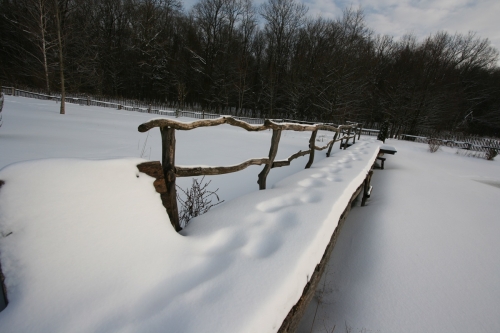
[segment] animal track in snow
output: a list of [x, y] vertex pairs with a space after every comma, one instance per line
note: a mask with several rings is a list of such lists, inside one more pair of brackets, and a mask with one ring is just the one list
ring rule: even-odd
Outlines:
[[329, 173], [334, 174], [338, 173], [343, 169], [339, 167], [336, 167], [332, 169], [329, 171]]
[[313, 191], [312, 192], [303, 194], [301, 195], [300, 200], [305, 203], [313, 203], [320, 202], [322, 199], [321, 193]]
[[343, 180], [343, 178], [337, 175], [337, 176], [330, 177], [326, 178], [330, 181], [337, 182], [342, 182]]
[[285, 231], [288, 229], [294, 228], [298, 223], [299, 222], [296, 215], [292, 212], [288, 212], [280, 215], [277, 219], [275, 226], [278, 230]]
[[317, 173], [310, 176], [313, 178], [325, 178], [327, 175], [324, 173]]
[[314, 179], [306, 178], [306, 179], [299, 181], [298, 184], [299, 185], [303, 187], [322, 187], [326, 185], [322, 181], [318, 179]]
[[299, 196], [295, 194], [287, 195], [274, 198], [258, 204], [257, 209], [263, 212], [269, 212], [267, 213], [275, 212], [282, 209], [286, 207], [293, 206], [301, 203]]
[[278, 250], [281, 246], [283, 242], [282, 238], [278, 231], [264, 230], [256, 235], [252, 236], [252, 241], [243, 248], [243, 252], [249, 256], [255, 258], [265, 258], [270, 256]]
[[248, 236], [244, 233], [235, 231], [235, 230], [224, 229], [219, 231], [213, 235], [211, 240], [212, 246], [209, 247], [207, 253], [213, 254], [226, 253], [239, 248], [243, 247], [248, 241]]

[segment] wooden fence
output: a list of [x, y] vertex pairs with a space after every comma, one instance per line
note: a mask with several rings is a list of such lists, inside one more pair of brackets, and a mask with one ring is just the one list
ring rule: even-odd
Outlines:
[[[279, 123], [266, 119], [262, 125], [253, 125], [230, 116], [226, 116], [215, 119], [200, 120], [189, 123], [184, 123], [169, 119], [155, 119], [142, 124], [138, 128], [139, 132], [145, 132], [156, 127], [160, 129], [162, 141], [162, 160], [161, 167], [166, 188], [162, 197], [162, 201], [166, 209], [172, 224], [176, 231], [181, 231], [178, 214], [176, 187], [176, 177], [187, 177], [205, 175], [220, 175], [240, 171], [251, 165], [265, 165], [258, 177], [259, 190], [264, 190], [266, 186], [266, 179], [271, 169], [290, 165], [291, 161], [301, 156], [310, 155], [305, 168], [310, 168], [314, 160], [315, 151], [328, 149], [326, 154], [329, 158], [334, 142], [341, 141], [341, 148], [346, 149], [349, 145], [349, 140], [353, 139], [354, 144], [356, 140], [356, 135], [360, 136], [361, 129], [357, 129], [358, 124], [342, 125], [336, 127], [322, 124], [309, 125], [294, 123]], [[224, 124], [240, 127], [248, 131], [261, 131], [271, 129], [272, 133], [271, 143], [268, 158], [255, 158], [247, 160], [237, 165], [208, 167], [204, 166], [185, 167], [175, 166], [175, 130], [190, 130], [202, 127], [218, 126]], [[304, 131], [312, 132], [309, 141], [309, 150], [300, 151], [283, 160], [275, 160], [281, 135], [283, 130]], [[324, 146], [320, 147], [315, 145], [316, 137], [318, 130], [325, 130], [335, 132], [333, 139]]]
[[[65, 101], [68, 103], [83, 105], [116, 108], [114, 109], [156, 114], [170, 116], [183, 117], [187, 117], [199, 119], [214, 119], [221, 116], [218, 114], [205, 112], [185, 111], [181, 110], [156, 107], [154, 104], [149, 104], [134, 100], [123, 99], [119, 101], [105, 101], [94, 99], [89, 96], [71, 97], [66, 96]], [[55, 95], [50, 95], [14, 88], [16, 87], [6, 87], [2, 87], [6, 94], [10, 95], [47, 100], [61, 101], [61, 96]], [[235, 117], [253, 124], [263, 124], [264, 120], [260, 118], [240, 117]]]
[[463, 149], [482, 152], [486, 152], [492, 149], [500, 152], [500, 140], [488, 138], [484, 138], [460, 135], [456, 134], [455, 135], [451, 134], [444, 135], [437, 137], [431, 137], [417, 136], [405, 134], [400, 135], [400, 139], [405, 140], [423, 143], [428, 143], [430, 139], [437, 140], [441, 145]]
[[[135, 100], [123, 99], [118, 102], [118, 100], [109, 99], [106, 101], [98, 100], [89, 96], [79, 96], [75, 97], [66, 97], [65, 101], [69, 103], [82, 105], [108, 107], [120, 110], [132, 111], [176, 117], [185, 117], [197, 119], [215, 119], [221, 117], [221, 115], [202, 111], [180, 110], [164, 108], [162, 109], [159, 104], [155, 107], [154, 105], [148, 104]], [[55, 95], [50, 95], [9, 87], [3, 86], [4, 91], [9, 95], [48, 100], [60, 101], [62, 97]], [[246, 122], [250, 124], [264, 124], [265, 118], [257, 118], [238, 116], [233, 116], [232, 117]], [[316, 124], [319, 122], [302, 121], [287, 119], [270, 119], [276, 123], [290, 122], [302, 124]], [[368, 129], [363, 128], [361, 134], [368, 135], [377, 135], [380, 130]], [[325, 125], [338, 126], [334, 124], [328, 123], [324, 123]]]
[[[137, 105], [131, 106], [120, 103], [103, 101], [92, 99], [88, 96], [84, 97], [66, 97], [65, 102], [74, 104], [92, 106], [107, 107], [121, 110], [132, 111], [178, 117], [188, 117], [198, 119], [215, 119], [220, 117], [222, 115], [205, 112], [201, 112], [177, 110], [163, 110], [158, 108], [154, 108], [151, 104], [146, 107]], [[61, 101], [61, 96], [42, 94], [14, 88], [15, 87], [6, 87], [2, 86], [2, 88], [8, 95], [47, 100], [53, 100], [59, 102]], [[263, 124], [265, 119], [257, 118], [241, 117], [233, 116], [233, 118], [239, 119], [251, 124]]]

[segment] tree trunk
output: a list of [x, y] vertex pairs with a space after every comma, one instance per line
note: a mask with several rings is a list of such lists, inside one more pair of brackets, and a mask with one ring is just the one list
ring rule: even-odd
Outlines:
[[305, 169], [306, 169], [310, 168], [314, 160], [315, 148], [315, 141], [317, 133], [317, 130], [312, 132], [309, 143], [309, 147], [311, 151], [308, 162], [305, 167]]
[[64, 75], [63, 54], [63, 50], [61, 32], [61, 24], [59, 7], [58, 0], [54, 0], [55, 2], [56, 17], [58, 42], [59, 53], [59, 57], [61, 88], [61, 95], [60, 114], [65, 114], [65, 96]]
[[273, 131], [271, 145], [269, 153], [269, 161], [258, 176], [258, 179], [259, 189], [262, 190], [266, 189], [266, 182], [267, 176], [273, 165], [273, 163], [277, 153], [282, 130], [280, 129], [273, 129]]
[[39, 17], [40, 23], [39, 21], [40, 26], [41, 38], [42, 45], [43, 61], [44, 70], [46, 85], [46, 92], [49, 96], [50, 94], [50, 89], [49, 76], [48, 67], [47, 54], [46, 29], [46, 19], [44, 16], [44, 7], [42, 1], [43, 0], [39, 0], [38, 4], [40, 12], [39, 11], [40, 16]]
[[162, 127], [160, 128], [162, 139], [162, 165], [166, 188], [166, 195], [161, 197], [165, 207], [167, 207], [167, 211], [172, 225], [176, 231], [180, 231], [181, 229], [179, 222], [178, 210], [177, 203], [176, 186], [175, 163], [175, 129], [168, 127]]

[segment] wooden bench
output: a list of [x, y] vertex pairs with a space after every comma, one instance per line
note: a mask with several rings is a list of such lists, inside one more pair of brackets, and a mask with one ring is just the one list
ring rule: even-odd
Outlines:
[[381, 162], [381, 168], [383, 171], [384, 167], [384, 163], [386, 159], [386, 158], [379, 156], [378, 155], [377, 160], [380, 160]]
[[377, 157], [377, 160], [381, 161], [381, 169], [384, 169], [384, 163], [386, 159], [385, 157], [381, 157], [385, 154], [389, 154], [394, 155], [397, 151], [394, 147], [385, 145], [382, 145], [379, 151], [379, 153]]

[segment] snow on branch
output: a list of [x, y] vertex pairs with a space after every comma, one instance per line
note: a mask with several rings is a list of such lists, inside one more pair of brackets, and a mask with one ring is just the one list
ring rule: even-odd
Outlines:
[[186, 177], [206, 175], [220, 175], [240, 171], [246, 168], [251, 165], [260, 165], [269, 163], [269, 158], [265, 158], [255, 159], [250, 159], [242, 163], [237, 165], [227, 166], [212, 166], [203, 167], [201, 166], [191, 167], [175, 166], [175, 172], [176, 176], [181, 177]]
[[187, 123], [165, 118], [155, 119], [142, 124], [138, 128], [139, 132], [145, 132], [155, 127], [168, 127], [179, 130], [190, 130], [201, 127], [205, 127], [216, 126], [224, 124], [228, 124], [233, 126], [240, 127], [248, 131], [260, 131], [269, 129], [278, 130], [309, 131], [325, 130], [328, 131], [338, 132], [343, 129], [356, 128], [358, 124], [342, 125], [335, 127], [330, 125], [320, 124], [307, 125], [294, 123], [278, 123], [266, 119], [263, 125], [253, 125], [230, 116], [224, 116], [216, 119], [205, 119]]

